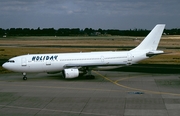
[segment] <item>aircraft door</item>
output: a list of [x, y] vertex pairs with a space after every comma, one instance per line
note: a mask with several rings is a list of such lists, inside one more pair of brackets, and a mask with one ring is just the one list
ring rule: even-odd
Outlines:
[[51, 68], [51, 61], [50, 60], [46, 60], [44, 63], [43, 69], [45, 73], [46, 72], [51, 69], [48, 68]]
[[131, 65], [132, 63], [132, 55], [133, 54], [129, 53], [127, 55], [127, 65]]
[[103, 64], [104, 60], [104, 56], [101, 56], [101, 61]]
[[27, 61], [25, 57], [24, 56], [21, 60], [21, 66], [27, 66]]

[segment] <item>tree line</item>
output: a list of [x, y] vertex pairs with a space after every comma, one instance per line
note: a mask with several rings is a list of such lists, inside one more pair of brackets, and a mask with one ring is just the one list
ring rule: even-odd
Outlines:
[[[127, 30], [109, 29], [105, 30], [98, 28], [100, 29], [84, 28], [86, 29], [72, 28], [73, 29], [67, 28], [61, 28], [57, 29], [51, 28], [45, 28], [41, 29], [39, 26], [37, 29], [23, 28], [16, 28], [4, 29], [0, 28], [0, 36], [94, 36], [107, 35], [111, 35], [128, 36], [146, 36], [150, 31], [151, 30], [141, 29], [131, 29]], [[166, 29], [164, 30], [164, 34], [171, 35], [180, 35], [180, 29], [176, 28], [172, 29]]]

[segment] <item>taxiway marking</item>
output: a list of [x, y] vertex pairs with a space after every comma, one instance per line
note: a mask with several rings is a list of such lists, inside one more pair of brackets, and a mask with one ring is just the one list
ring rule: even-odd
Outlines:
[[79, 90], [94, 91], [105, 91], [118, 92], [122, 92], [124, 91], [116, 90], [105, 89], [91, 88], [80, 88], [68, 87], [56, 86], [58, 87], [52, 86], [42, 86], [30, 85], [26, 85], [22, 84], [16, 85], [10, 84], [12, 85], [0, 84], [0, 86], [15, 86], [13, 87], [17, 86], [16, 87], [18, 86], [25, 87], [40, 88], [44, 88], [59, 89], [66, 89], [75, 90]]
[[95, 73], [105, 79], [118, 86], [128, 89], [138, 91], [150, 93], [154, 94], [158, 94], [173, 95], [180, 96], [180, 94], [173, 93], [163, 92], [154, 91], [142, 89], [136, 88], [131, 87], [120, 84], [119, 82], [125, 80], [133, 78], [139, 78], [137, 77], [128, 77], [127, 79], [127, 77], [119, 79], [114, 81], [105, 76], [101, 74], [96, 71], [92, 71]]

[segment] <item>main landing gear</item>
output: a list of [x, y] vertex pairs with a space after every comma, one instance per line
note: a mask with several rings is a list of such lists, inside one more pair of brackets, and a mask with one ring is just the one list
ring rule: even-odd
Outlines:
[[86, 70], [88, 71], [86, 77], [88, 79], [95, 79], [95, 76], [91, 74], [91, 70]]
[[23, 80], [27, 80], [26, 73], [25, 72], [21, 74], [23, 74]]

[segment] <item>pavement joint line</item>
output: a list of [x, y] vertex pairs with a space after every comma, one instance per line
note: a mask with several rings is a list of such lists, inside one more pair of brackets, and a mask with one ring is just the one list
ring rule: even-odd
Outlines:
[[[4, 105], [0, 105], [1, 106], [4, 108], [6, 107], [7, 108], [14, 108], [21, 109], [34, 110], [44, 111], [57, 112], [67, 113], [80, 114], [86, 114], [91, 115], [104, 116], [108, 116], [110, 115], [104, 114], [94, 113], [82, 112], [70, 111], [58, 110], [50, 109], [42, 108], [44, 109], [38, 108], [34, 108], [26, 107], [16, 106]], [[37, 115], [36, 113], [35, 115]]]
[[[10, 86], [25, 86], [37, 88], [36, 87], [42, 88], [46, 88], [59, 89], [71, 89], [78, 90], [82, 90], [95, 91], [93, 90], [98, 91], [105, 91], [118, 92], [122, 92], [124, 91], [117, 90], [103, 89], [93, 88], [95, 89], [89, 88], [78, 88], [66, 87], [62, 87], [58, 86], [60, 87], [48, 86], [37, 86], [23, 85], [15, 85], [11, 84]], [[7, 86], [4, 84], [0, 84], [0, 86]]]
[[44, 107], [38, 111], [37, 112], [35, 115], [36, 115], [48, 106], [50, 102], [51, 103], [55, 98], [54, 96], [45, 106], [44, 104]]
[[[114, 81], [103, 75], [102, 74], [95, 71], [94, 70], [95, 73], [105, 79], [118, 86], [121, 87], [132, 90], [140, 91], [154, 94], [158, 94], [171, 95], [180, 96], [180, 94], [173, 93], [163, 92], [154, 91], [141, 89], [135, 88], [134, 88], [120, 84], [118, 83], [123, 80], [130, 79], [129, 77], [127, 78], [126, 76], [125, 78]], [[139, 78], [137, 77], [132, 77], [135, 78]]]
[[79, 114], [80, 115], [81, 115], [81, 111], [82, 113], [83, 111], [89, 102], [91, 98], [91, 96], [82, 108]]

